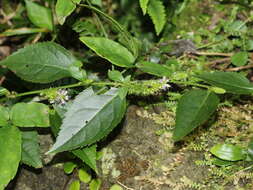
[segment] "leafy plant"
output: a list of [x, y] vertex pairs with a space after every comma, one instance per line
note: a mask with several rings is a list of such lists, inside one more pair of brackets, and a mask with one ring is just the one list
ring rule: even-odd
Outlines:
[[[142, 39], [138, 39], [129, 32], [121, 23], [113, 19], [113, 13], [108, 14], [99, 8], [100, 3], [88, 0], [83, 3], [79, 0], [67, 1], [59, 0], [50, 2], [55, 6], [44, 6], [29, 0], [25, 0], [25, 11], [32, 25], [39, 28], [22, 28], [6, 30], [0, 36], [8, 36], [41, 32], [46, 34], [41, 38], [43, 42], [38, 42], [21, 48], [0, 62], [1, 69], [9, 70], [18, 77], [18, 82], [30, 85], [30, 90], [24, 91], [14, 90], [8, 86], [1, 86], [0, 127], [0, 162], [0, 190], [4, 189], [15, 176], [20, 163], [37, 168], [43, 167], [43, 163], [40, 157], [38, 138], [38, 128], [50, 128], [57, 141], [46, 154], [65, 152], [81, 161], [81, 165], [71, 161], [64, 164], [65, 173], [70, 174], [78, 170], [79, 180], [73, 181], [69, 188], [73, 190], [80, 189], [80, 182], [89, 183], [90, 189], [99, 189], [102, 183], [100, 179], [92, 179], [89, 169], [98, 175], [97, 160], [97, 144], [107, 137], [110, 132], [121, 123], [127, 108], [127, 102], [131, 100], [131, 96], [158, 96], [161, 101], [176, 100], [176, 122], [173, 131], [173, 141], [183, 141], [190, 133], [194, 133], [197, 128], [207, 123], [227, 95], [242, 95], [253, 96], [253, 84], [241, 73], [236, 72], [206, 71], [202, 65], [188, 65], [175, 58], [165, 61], [163, 56], [166, 52], [160, 43], [156, 44], [147, 43]], [[229, 165], [227, 161], [252, 161], [252, 141], [246, 149], [230, 144], [217, 144], [209, 151], [219, 159], [215, 160], [216, 165]], [[166, 13], [167, 7], [162, 0], [140, 0], [137, 4], [141, 7], [142, 13], [150, 16], [155, 28], [155, 33], [152, 37], [152, 41], [166, 29], [167, 17]], [[79, 27], [87, 26], [85, 21], [73, 26], [72, 14], [81, 15], [76, 11], [77, 7], [93, 14], [97, 26], [91, 26], [91, 31], [95, 29], [100, 36], [89, 35], [93, 32], [84, 32]], [[59, 31], [70, 24], [79, 35], [72, 41], [82, 48], [77, 50], [64, 44]], [[232, 36], [247, 32], [245, 24], [231, 19], [230, 23], [221, 27], [226, 31], [230, 31]], [[248, 53], [244, 50], [231, 56], [231, 61], [234, 66], [245, 66], [249, 60]], [[97, 66], [102, 65], [102, 69], [89, 68], [90, 65]], [[110, 189], [122, 189], [117, 184]], [[64, 84], [60, 83], [67, 79], [71, 80]], [[52, 7], [56, 7], [54, 16]], [[40, 84], [35, 88], [31, 85]], [[202, 55], [198, 51], [193, 53]], [[172, 91], [172, 86], [177, 87]], [[45, 39], [51, 38], [50, 42]], [[53, 22], [57, 19], [58, 23]], [[98, 71], [101, 76], [97, 75]]]

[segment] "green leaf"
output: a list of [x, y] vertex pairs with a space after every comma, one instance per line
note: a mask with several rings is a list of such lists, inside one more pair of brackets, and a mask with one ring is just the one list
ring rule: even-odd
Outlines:
[[31, 103], [18, 103], [13, 106], [10, 111], [10, 119], [15, 126], [22, 127], [49, 127], [50, 123], [49, 122], [49, 108], [45, 104], [33, 102]]
[[149, 0], [148, 8], [147, 11], [152, 20], [152, 21], [155, 26], [156, 33], [158, 36], [163, 29], [165, 25], [166, 21], [165, 7], [164, 6], [161, 0]]
[[56, 13], [58, 21], [61, 25], [63, 25], [67, 17], [75, 10], [76, 6], [77, 5], [73, 3], [80, 3], [81, 0], [57, 0], [56, 6], [55, 10], [56, 8]]
[[120, 186], [116, 184], [115, 184], [109, 188], [111, 189], [109, 190], [122, 190], [124, 189]]
[[68, 162], [64, 163], [64, 164], [63, 168], [65, 173], [67, 174], [71, 174], [73, 171], [77, 166], [74, 162]]
[[217, 87], [225, 89], [228, 92], [236, 94], [252, 94], [253, 92], [253, 86], [247, 78], [242, 75], [238, 73], [232, 72], [227, 72], [215, 71], [217, 72], [208, 73], [208, 72], [198, 75], [197, 77], [203, 80], [209, 84], [213, 85]]
[[247, 151], [249, 156], [253, 161], [253, 140], [251, 140], [248, 146], [248, 147]]
[[70, 186], [69, 190], [80, 190], [80, 182], [77, 180], [76, 180], [72, 182]]
[[51, 31], [53, 30], [53, 18], [52, 13], [50, 9], [42, 6], [36, 3], [32, 2], [29, 0], [25, 0], [28, 16], [31, 22], [35, 25], [42, 28], [45, 28]]
[[12, 36], [19, 35], [30, 34], [44, 32], [48, 32], [48, 30], [44, 28], [30, 28], [22, 27], [24, 28], [10, 29], [3, 31], [5, 32], [0, 33], [0, 37]]
[[14, 178], [16, 174], [21, 158], [21, 134], [19, 130], [15, 127], [13, 126], [10, 126], [6, 127], [0, 128], [0, 179], [0, 190], [4, 190], [5, 186], [6, 187], [10, 180]]
[[82, 181], [84, 183], [89, 183], [91, 179], [92, 178], [90, 174], [88, 173], [82, 168], [83, 169], [79, 169], [78, 174], [80, 181]]
[[248, 58], [248, 53], [246, 52], [239, 52], [235, 54], [231, 57], [231, 61], [233, 65], [238, 66], [243, 66], [247, 64]]
[[216, 159], [212, 159], [212, 164], [215, 164], [213, 165], [224, 167], [229, 166], [235, 164], [234, 162], [220, 159], [218, 158], [214, 158]]
[[0, 107], [0, 126], [4, 126], [8, 125], [9, 117], [9, 109], [7, 107], [1, 106]]
[[213, 113], [216, 109], [219, 103], [219, 99], [217, 95], [214, 93], [210, 91], [202, 90], [191, 90], [183, 95], [179, 101], [176, 112], [176, 124], [174, 132], [173, 137], [175, 141], [181, 140], [181, 139], [192, 131], [197, 127], [205, 122]]
[[76, 60], [66, 49], [59, 45], [55, 43], [51, 42], [46, 42], [42, 43], [37, 43], [33, 45], [26, 46], [25, 48], [19, 50], [8, 57], [4, 60], [0, 62], [0, 64], [6, 66], [13, 71], [13, 72], [24, 80], [32, 82], [41, 83], [49, 83], [65, 77], [69, 77], [73, 75], [71, 75], [71, 67], [75, 66]]
[[161, 77], [165, 76], [167, 77], [171, 77], [171, 70], [167, 67], [166, 66], [155, 63], [150, 62], [146, 62], [142, 61], [144, 62], [140, 62], [136, 64], [137, 68], [138, 68], [144, 72], [157, 76]]
[[74, 149], [73, 154], [79, 158], [86, 164], [91, 168], [97, 173], [98, 172], [97, 169], [96, 162], [97, 150], [96, 152], [97, 145], [95, 144], [89, 147], [86, 147], [82, 149], [75, 150]]
[[94, 179], [90, 182], [89, 186], [90, 190], [99, 190], [101, 186], [102, 183], [100, 179]]
[[124, 80], [124, 78], [121, 72], [116, 70], [108, 70], [108, 76], [110, 80], [119, 82], [123, 82]]
[[149, 1], [150, 0], [139, 0], [140, 6], [144, 15], [146, 14], [147, 9]]
[[245, 154], [243, 149], [241, 147], [229, 144], [218, 144], [214, 146], [213, 146], [210, 151], [212, 154], [221, 159], [229, 161], [235, 161], [242, 160], [246, 158], [246, 154]]
[[113, 128], [117, 126], [123, 117], [125, 112], [126, 107], [126, 103], [125, 98], [121, 96], [120, 90], [113, 88], [104, 94], [96, 95], [90, 87], [81, 93], [77, 96], [65, 115], [65, 117], [55, 144], [49, 152], [50, 153], [55, 152], [59, 152], [71, 150], [85, 146], [90, 145], [100, 140], [111, 132]]
[[26, 164], [35, 168], [41, 168], [42, 166], [42, 162], [40, 157], [40, 153], [38, 141], [38, 135], [37, 131], [24, 131], [26, 132], [22, 132], [22, 160], [21, 158], [22, 163]]
[[118, 43], [106, 38], [96, 37], [81, 37], [80, 40], [87, 46], [91, 49], [96, 52], [96, 54], [103, 58], [104, 58], [109, 61], [113, 64], [122, 67], [132, 67], [134, 63], [135, 59], [133, 55], [123, 46]]

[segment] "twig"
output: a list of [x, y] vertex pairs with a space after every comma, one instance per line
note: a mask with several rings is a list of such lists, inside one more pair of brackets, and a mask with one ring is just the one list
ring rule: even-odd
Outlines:
[[117, 181], [118, 184], [123, 187], [127, 190], [135, 190], [132, 188], [128, 187], [121, 183], [122, 182]]
[[240, 71], [241, 70], [253, 68], [253, 64], [249, 64], [251, 65], [242, 66], [233, 68], [229, 68], [225, 70], [227, 71]]
[[216, 56], [229, 57], [233, 56], [233, 53], [227, 53], [213, 52], [202, 52], [196, 51], [198, 52], [194, 52], [191, 54], [199, 55], [212, 56]]

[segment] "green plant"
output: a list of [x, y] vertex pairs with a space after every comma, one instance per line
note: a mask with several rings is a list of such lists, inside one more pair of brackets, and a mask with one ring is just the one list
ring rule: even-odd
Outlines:
[[[180, 141], [209, 119], [217, 109], [225, 94], [253, 96], [253, 85], [243, 74], [234, 72], [206, 71], [188, 68], [184, 71], [184, 65], [172, 59], [163, 64], [159, 64], [152, 49], [133, 36], [117, 21], [97, 7], [98, 3], [86, 0], [83, 4], [80, 0], [66, 1], [58, 0], [55, 5], [56, 16], [60, 25], [64, 24], [77, 7], [89, 9], [95, 16], [97, 25], [103, 30], [97, 37], [89, 35], [94, 28], [87, 21], [83, 21], [84, 26], [91, 26], [85, 32], [82, 25], [73, 24], [73, 28], [80, 34], [79, 40], [85, 45], [88, 56], [84, 59], [80, 56], [75, 56], [68, 50], [58, 43], [54, 42], [58, 36], [57, 29], [61, 27], [53, 22], [52, 9], [37, 4], [29, 0], [25, 0], [25, 9], [30, 20], [36, 28], [9, 29], [0, 34], [0, 36], [7, 36], [36, 33], [50, 34], [53, 41], [39, 42], [20, 49], [0, 62], [1, 66], [10, 70], [21, 79], [30, 83], [45, 84], [50, 86], [25, 92], [13, 92], [3, 86], [1, 90], [0, 125], [0, 152], [1, 156], [0, 161], [0, 190], [5, 188], [11, 179], [15, 177], [20, 162], [36, 168], [42, 167], [38, 145], [38, 135], [37, 128], [51, 128], [53, 134], [57, 140], [47, 154], [66, 152], [80, 159], [96, 173], [99, 173], [96, 165], [97, 155], [97, 143], [104, 139], [123, 119], [127, 106], [127, 95], [148, 96], [159, 96], [166, 91], [171, 97], [170, 90], [172, 84], [181, 88], [174, 97], [178, 102], [176, 113], [176, 123], [173, 132], [173, 141]], [[165, 6], [161, 0], [139, 0], [143, 14], [149, 14], [155, 27], [156, 36], [164, 29], [166, 23]], [[252, 142], [247, 151], [232, 145], [217, 145], [211, 149], [212, 153], [220, 159], [229, 161], [246, 160], [252, 161]], [[103, 58], [103, 62], [109, 63], [112, 68], [104, 71], [105, 75], [103, 79], [94, 78], [94, 71], [85, 68], [85, 63], [92, 56]], [[98, 179], [90, 179], [88, 174], [79, 168], [79, 177], [82, 182], [89, 183], [91, 189], [98, 189], [102, 182]], [[248, 60], [246, 49], [232, 56], [232, 63], [236, 66], [244, 66]], [[232, 21], [228, 27], [234, 31], [233, 35], [243, 32], [240, 26], [245, 24]], [[72, 173], [77, 164], [71, 162], [65, 164], [64, 170], [67, 174]], [[64, 78], [70, 78], [75, 82], [62, 85], [56, 84]], [[70, 189], [80, 189], [80, 181], [75, 181], [71, 184]], [[111, 37], [107, 27], [113, 27], [117, 35]], [[151, 80], [138, 80], [141, 75], [149, 76]], [[104, 26], [101, 17], [110, 23]], [[164, 53], [164, 50], [158, 50], [158, 56]], [[38, 98], [40, 103], [34, 101], [34, 97]], [[198, 190], [198, 184], [191, 184], [195, 186]], [[239, 32], [234, 25], [239, 26]], [[55, 1], [49, 1], [52, 5]]]

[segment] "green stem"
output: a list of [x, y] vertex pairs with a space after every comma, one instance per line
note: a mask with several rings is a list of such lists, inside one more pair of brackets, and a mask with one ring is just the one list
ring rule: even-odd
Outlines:
[[200, 87], [209, 89], [210, 87], [211, 86], [196, 83], [190, 82], [184, 81], [186, 82], [182, 81], [171, 81], [172, 83], [186, 85], [187, 87], [187, 85]]

